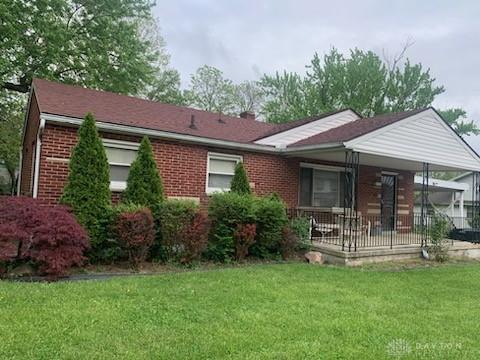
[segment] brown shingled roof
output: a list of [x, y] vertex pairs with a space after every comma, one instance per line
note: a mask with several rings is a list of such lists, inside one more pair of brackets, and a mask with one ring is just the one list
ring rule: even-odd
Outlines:
[[[234, 117], [190, 108], [155, 102], [109, 92], [94, 90], [76, 86], [58, 83], [40, 79], [33, 79], [34, 92], [41, 112], [45, 113], [79, 118], [83, 118], [88, 112], [93, 113], [97, 121], [150, 129], [198, 136], [244, 143], [252, 142], [273, 128], [273, 124], [247, 119]], [[191, 114], [195, 116], [196, 129], [190, 128]], [[223, 121], [219, 122], [220, 117]]]
[[425, 109], [419, 109], [410, 111], [380, 115], [374, 117], [359, 119], [331, 129], [299, 141], [288, 146], [291, 147], [332, 143], [339, 143], [347, 141], [366, 134], [416, 114], [425, 111]]

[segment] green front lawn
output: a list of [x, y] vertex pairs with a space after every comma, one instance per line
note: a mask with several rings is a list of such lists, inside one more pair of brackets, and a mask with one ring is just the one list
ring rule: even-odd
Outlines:
[[305, 264], [277, 264], [194, 272], [172, 273], [155, 276], [119, 278], [102, 281], [61, 282], [48, 284], [0, 282], [0, 358], [85, 359], [123, 358], [178, 359], [303, 359], [363, 358], [370, 359], [400, 358], [441, 358], [480, 359], [480, 264], [453, 265], [397, 272], [375, 269], [367, 270], [316, 266]]

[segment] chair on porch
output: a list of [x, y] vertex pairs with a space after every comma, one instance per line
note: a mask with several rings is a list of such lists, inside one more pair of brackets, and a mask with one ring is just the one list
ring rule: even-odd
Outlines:
[[370, 239], [371, 233], [371, 221], [367, 220], [364, 224], [364, 218], [360, 215], [355, 216], [353, 215], [341, 215], [341, 233], [343, 239], [347, 238], [359, 240], [367, 240], [367, 243]]
[[310, 218], [310, 237], [312, 240], [312, 231], [316, 231], [320, 233], [321, 235], [321, 240], [323, 241], [327, 235], [334, 235], [335, 231], [340, 228], [340, 224], [339, 224], [332, 222], [317, 222], [315, 218], [312, 215]]

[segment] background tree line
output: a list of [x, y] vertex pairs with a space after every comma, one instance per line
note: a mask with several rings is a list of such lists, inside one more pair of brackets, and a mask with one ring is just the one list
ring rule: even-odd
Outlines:
[[[422, 64], [412, 64], [405, 54], [411, 44], [407, 44], [399, 55], [390, 59], [370, 51], [355, 49], [344, 55], [334, 48], [323, 54], [315, 53], [304, 74], [275, 69], [255, 81], [245, 81], [237, 84], [225, 77], [219, 69], [205, 64], [192, 75], [186, 88], [182, 90], [180, 74], [170, 66], [170, 58], [156, 19], [152, 15], [153, 0], [110, 0], [96, 1], [74, 0], [0, 0], [0, 108], [0, 161], [14, 180], [18, 165], [21, 136], [27, 98], [33, 77], [37, 77], [140, 97], [161, 102], [190, 106], [210, 111], [236, 115], [243, 111], [254, 111], [263, 121], [279, 123], [338, 109], [350, 107], [365, 116], [415, 109], [430, 106], [436, 97], [446, 91]], [[464, 109], [443, 109], [442, 115], [460, 135], [479, 134], [479, 129], [473, 121], [468, 121]]]

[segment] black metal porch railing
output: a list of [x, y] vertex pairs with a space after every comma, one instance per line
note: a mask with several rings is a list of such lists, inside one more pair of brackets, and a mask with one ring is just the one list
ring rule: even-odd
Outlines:
[[[288, 218], [303, 218], [310, 223], [310, 238], [313, 243], [323, 243], [338, 246], [344, 251], [355, 251], [361, 248], [387, 247], [392, 248], [399, 245], [428, 245], [433, 227], [440, 215], [423, 215], [419, 214], [399, 215], [389, 217], [378, 215], [359, 215], [352, 212], [352, 216], [346, 215], [315, 210], [295, 209], [287, 209]], [[446, 239], [476, 242], [480, 242], [480, 222], [470, 218], [453, 218], [442, 215], [446, 223]]]

